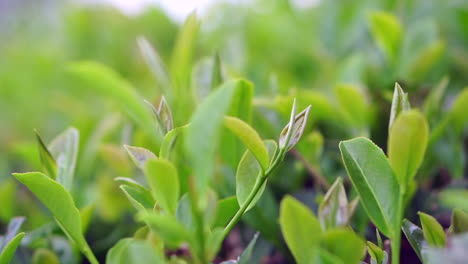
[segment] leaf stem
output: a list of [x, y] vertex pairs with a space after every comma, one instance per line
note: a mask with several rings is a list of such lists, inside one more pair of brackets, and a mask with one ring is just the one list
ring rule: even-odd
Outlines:
[[96, 258], [92, 251], [88, 245], [84, 245], [86, 246], [82, 249], [83, 254], [84, 254], [91, 264], [99, 264], [99, 262]]
[[259, 179], [256, 182], [246, 201], [236, 213], [225, 228], [223, 232], [223, 239], [231, 232], [234, 227], [239, 221], [251, 203], [257, 195], [259, 191], [271, 173], [284, 158], [286, 152], [281, 150], [276, 156], [274, 160], [270, 166], [265, 173], [261, 175]]
[[399, 199], [397, 220], [398, 222], [396, 223], [394, 232], [394, 236], [391, 240], [391, 263], [394, 264], [400, 264], [401, 239], [401, 225], [403, 216], [404, 208], [404, 199], [406, 191], [406, 188], [404, 188], [400, 187], [400, 192]]

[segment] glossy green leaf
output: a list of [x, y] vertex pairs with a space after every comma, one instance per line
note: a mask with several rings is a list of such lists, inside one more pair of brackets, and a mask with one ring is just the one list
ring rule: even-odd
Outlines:
[[127, 185], [121, 185], [120, 187], [121, 189], [135, 208], [138, 210], [152, 209], [154, 207], [155, 203], [155, 202], [149, 191], [147, 192], [143, 191], [142, 189]]
[[239, 209], [239, 204], [238, 204], [236, 196], [232, 196], [219, 200], [218, 205], [217, 215], [213, 225], [214, 227], [221, 226], [226, 226], [231, 219]]
[[224, 116], [224, 125], [242, 141], [257, 160], [261, 167], [263, 172], [268, 169], [270, 159], [269, 154], [267, 148], [258, 134], [252, 127], [245, 122], [240, 119], [234, 117]]
[[446, 243], [446, 236], [443, 228], [435, 218], [427, 214], [420, 212], [418, 212], [420, 219], [425, 240], [427, 241], [428, 245], [435, 247], [445, 247]]
[[400, 85], [396, 82], [395, 85], [392, 102], [390, 115], [389, 124], [389, 131], [397, 117], [400, 113], [407, 111], [409, 111], [411, 108], [408, 98], [408, 94], [404, 92]]
[[220, 137], [222, 123], [231, 103], [237, 89], [245, 89], [244, 81], [240, 80], [235, 80], [226, 82], [206, 98], [198, 108], [192, 118], [191, 124], [187, 129], [184, 139], [184, 146], [188, 157], [192, 164], [196, 182], [197, 189], [201, 194], [205, 191], [211, 178], [213, 177], [215, 154]]
[[407, 219], [403, 219], [402, 226], [402, 230], [408, 241], [417, 255], [422, 262], [423, 260], [422, 255], [423, 249], [425, 246], [425, 242], [424, 235], [422, 229], [408, 220]]
[[29, 173], [17, 173], [13, 174], [16, 179], [28, 187], [29, 190], [36, 195], [39, 199], [51, 212], [60, 227], [69, 238], [76, 243], [79, 248], [88, 258], [93, 263], [97, 263], [94, 256], [91, 252], [82, 232], [81, 219], [79, 211], [76, 207], [71, 195], [67, 192], [63, 186], [41, 173], [37, 172], [31, 172]]
[[359, 264], [363, 258], [365, 254], [365, 244], [363, 240], [356, 234], [352, 230], [348, 229], [341, 228], [339, 229], [332, 229], [322, 234], [321, 240], [320, 244], [322, 249], [326, 250], [327, 252], [340, 259], [345, 263], [350, 264]]
[[48, 147], [50, 151], [56, 162], [57, 168], [57, 181], [61, 184], [68, 190], [70, 189], [72, 184], [78, 152], [79, 142], [79, 131], [75, 128], [69, 128], [59, 135], [52, 141]]
[[[260, 167], [259, 164], [253, 154], [248, 149], [239, 162], [238, 167], [236, 173], [236, 196], [240, 207], [247, 202], [249, 195], [253, 189], [257, 181], [259, 181], [262, 175], [263, 171]], [[275, 152], [276, 152], [277, 146], [276, 142], [272, 140], [267, 140], [263, 142], [268, 152], [267, 156], [273, 157]], [[246, 211], [250, 210], [256, 203], [261, 196], [265, 188], [266, 180], [264, 184], [260, 189], [255, 197], [250, 204]]]
[[339, 146], [344, 164], [350, 178], [360, 197], [365, 210], [370, 218], [383, 234], [389, 237], [393, 236], [400, 220], [398, 214], [400, 199], [400, 191], [397, 179], [386, 157], [381, 149], [367, 138], [358, 137], [354, 139], [340, 142]]
[[319, 254], [319, 250], [321, 230], [320, 224], [311, 211], [304, 205], [292, 197], [287, 195], [282, 201], [280, 207], [280, 218], [279, 220], [282, 232], [286, 241], [286, 243], [291, 251], [297, 263], [304, 264], [312, 264], [316, 263]]
[[35, 131], [37, 141], [38, 145], [38, 150], [41, 162], [43, 172], [48, 176], [53, 179], [57, 179], [57, 171], [58, 171], [56, 162], [46, 145], [39, 135], [37, 131]]
[[423, 160], [425, 153], [428, 141], [429, 130], [427, 122], [424, 116], [419, 111], [411, 110], [399, 114], [391, 128], [388, 141], [388, 155], [390, 163], [395, 173], [400, 184], [405, 192], [415, 175]]
[[145, 169], [145, 175], [148, 182], [151, 187], [151, 192], [154, 198], [162, 208], [164, 210], [171, 215], [175, 214], [179, 197], [180, 187], [178, 175], [177, 170], [172, 163], [166, 160], [158, 159], [151, 159], [146, 162]]
[[19, 245], [25, 234], [26, 233], [22, 232], [16, 235], [10, 240], [8, 242], [0, 253], [0, 264], [9, 264], [13, 257]]
[[123, 145], [128, 154], [131, 159], [137, 167], [143, 170], [144, 170], [146, 162], [151, 159], [157, 159], [157, 156], [152, 152], [151, 151], [141, 147], [136, 147], [127, 145]]
[[468, 232], [468, 214], [464, 211], [457, 208], [455, 208], [452, 213], [451, 224], [452, 230], [454, 234], [458, 234]]
[[137, 43], [143, 58], [144, 59], [157, 83], [158, 88], [160, 89], [162, 93], [172, 98], [171, 89], [171, 85], [168, 73], [165, 65], [160, 56], [156, 50], [150, 43], [146, 38], [140, 36], [137, 39]]
[[109, 68], [101, 64], [94, 62], [88, 62], [76, 62], [69, 65], [68, 72], [76, 83], [79, 84], [82, 89], [86, 89], [93, 93], [97, 93], [110, 99], [122, 108], [121, 110], [131, 119], [139, 125], [155, 143], [159, 143], [161, 140], [160, 136], [156, 131], [151, 113], [147, 110], [141, 98], [131, 84], [126, 80], [121, 77], [115, 72]]
[[391, 61], [394, 61], [397, 57], [400, 49], [401, 41], [403, 33], [402, 26], [397, 17], [389, 13], [383, 12], [372, 12], [369, 18], [370, 22], [370, 27], [372, 35], [380, 49], [384, 52], [385, 56]]
[[183, 242], [190, 242], [191, 238], [189, 231], [184, 226], [180, 224], [174, 216], [158, 214], [153, 212], [144, 212], [139, 215], [138, 219], [148, 224], [150, 228], [160, 236], [166, 244], [167, 243], [170, 247], [175, 247], [179, 246]]

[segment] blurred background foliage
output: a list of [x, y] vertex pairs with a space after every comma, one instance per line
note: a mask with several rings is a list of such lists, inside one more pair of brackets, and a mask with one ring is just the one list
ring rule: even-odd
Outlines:
[[[101, 256], [119, 238], [132, 233], [130, 206], [112, 179], [119, 176], [133, 176], [135, 170], [121, 147], [125, 143], [143, 146], [150, 144], [135, 125], [122, 114], [122, 102], [94, 94], [64, 73], [71, 61], [92, 60], [106, 65], [132, 84], [141, 96], [151, 102], [157, 102], [163, 89], [154, 77], [137, 45], [137, 37], [144, 36], [155, 48], [172, 73], [179, 70], [174, 60], [186, 59], [191, 78], [175, 86], [190, 86], [197, 103], [209, 92], [210, 76], [215, 54], [219, 54], [225, 78], [244, 77], [255, 85], [252, 124], [263, 138], [275, 138], [287, 121], [293, 97], [298, 98], [299, 110], [312, 103], [308, 132], [273, 178], [257, 209], [253, 210], [244, 218], [248, 225], [260, 230], [264, 238], [281, 250], [285, 250], [277, 223], [278, 199], [285, 193], [292, 193], [313, 207], [324, 191], [315, 183], [318, 176], [330, 183], [338, 176], [345, 176], [338, 150], [338, 141], [357, 136], [368, 136], [385, 149], [391, 99], [394, 85], [397, 81], [409, 94], [411, 104], [423, 110], [435, 134], [419, 177], [420, 188], [414, 202], [416, 208], [443, 213], [432, 190], [439, 190], [449, 185], [459, 189], [466, 189], [466, 125], [468, 106], [462, 104], [457, 110], [460, 117], [455, 125], [445, 117], [455, 111], [452, 106], [456, 97], [468, 83], [468, 3], [461, 0], [338, 0], [314, 1], [312, 5], [302, 7], [301, 3], [307, 1], [257, 0], [242, 5], [220, 1], [198, 16], [201, 22], [200, 26], [186, 42], [192, 54], [174, 55], [182, 26], [157, 7], [149, 7], [137, 15], [127, 16], [116, 9], [102, 5], [84, 6], [62, 1], [22, 1], [0, 3], [0, 201], [0, 223], [5, 224], [13, 215], [26, 215], [28, 229], [44, 230], [50, 220], [44, 208], [37, 205], [32, 196], [12, 179], [10, 172], [36, 170], [40, 167], [33, 129], [37, 130], [47, 142], [70, 125], [80, 130], [80, 151], [73, 191], [81, 208], [91, 203], [95, 210], [89, 234], [92, 246]], [[232, 195], [234, 187], [235, 162], [220, 163], [220, 175], [225, 178], [218, 191], [221, 197]], [[175, 106], [176, 126], [189, 120], [191, 109], [180, 110]], [[357, 214], [354, 224], [361, 233], [366, 233], [367, 222], [362, 212]], [[184, 98], [174, 98], [173, 103]]]

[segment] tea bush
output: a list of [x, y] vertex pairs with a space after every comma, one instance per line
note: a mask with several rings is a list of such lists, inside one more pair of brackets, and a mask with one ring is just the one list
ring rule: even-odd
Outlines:
[[[132, 19], [102, 7], [93, 9], [65, 6], [64, 27], [44, 34], [49, 38], [22, 50], [28, 32], [1, 45], [0, 80], [0, 109], [9, 124], [0, 134], [1, 155], [0, 220], [7, 230], [0, 240], [0, 263], [334, 263], [425, 263], [463, 263], [468, 256], [468, 198], [465, 157], [468, 114], [467, 59], [466, 4], [455, 1], [326, 1], [309, 8], [298, 8], [292, 1], [256, 1], [249, 8], [226, 3], [214, 7], [201, 19], [193, 12], [180, 28], [158, 9], [150, 9]], [[50, 141], [49, 137], [61, 128], [63, 132]], [[55, 42], [54, 36], [63, 36], [65, 43]]]

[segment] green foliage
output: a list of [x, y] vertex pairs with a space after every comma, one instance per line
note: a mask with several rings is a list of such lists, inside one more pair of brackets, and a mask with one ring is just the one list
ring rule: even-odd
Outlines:
[[146, 178], [151, 188], [151, 192], [154, 198], [165, 212], [169, 214], [174, 215], [176, 210], [177, 204], [179, 197], [180, 184], [179, 183], [179, 177], [176, 169], [172, 163], [168, 161], [160, 159], [151, 159], [147, 161], [144, 169]]
[[399, 195], [400, 191], [397, 179], [385, 155], [382, 150], [369, 140], [365, 138], [357, 138], [350, 140], [341, 142], [340, 145], [343, 161], [353, 184], [360, 196], [363, 205], [367, 213], [374, 223], [384, 235], [391, 237], [395, 236], [395, 227], [399, 228], [399, 210], [400, 200]]

